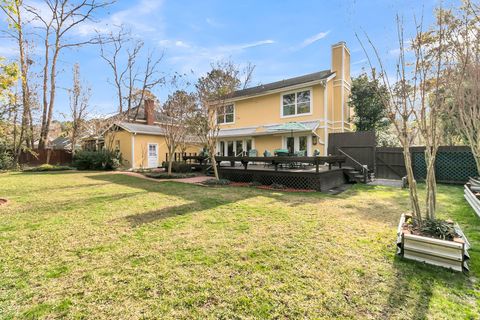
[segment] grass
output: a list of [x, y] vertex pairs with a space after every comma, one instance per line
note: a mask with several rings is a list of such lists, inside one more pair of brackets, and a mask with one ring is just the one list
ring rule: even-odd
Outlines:
[[318, 193], [293, 193], [237, 187], [204, 187], [171, 182], [155, 182], [118, 174], [78, 172], [0, 173], [0, 197], [9, 198], [9, 204], [0, 208], [0, 319], [77, 318], [117, 319], [136, 318], [187, 319], [200, 318], [268, 318], [453, 319], [478, 319], [480, 295], [478, 277], [480, 273], [480, 221], [464, 201], [461, 187], [439, 186], [439, 217], [458, 220], [474, 246], [471, 252], [471, 273], [467, 275], [400, 259], [395, 254], [395, 228], [400, 214], [408, 209], [407, 193], [393, 188], [357, 185], [341, 195], [331, 196]]

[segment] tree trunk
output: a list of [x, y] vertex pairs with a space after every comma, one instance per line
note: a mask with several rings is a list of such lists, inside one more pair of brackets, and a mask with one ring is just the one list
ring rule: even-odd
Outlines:
[[426, 219], [435, 219], [436, 203], [436, 189], [435, 166], [435, 161], [436, 157], [433, 150], [428, 150], [428, 147], [425, 151], [425, 159], [427, 167], [427, 174], [425, 182], [426, 184]]
[[421, 225], [421, 220], [422, 220], [420, 208], [419, 203], [417, 188], [416, 182], [413, 171], [410, 151], [408, 145], [404, 142], [403, 151], [404, 159], [409, 187], [409, 194], [412, 212], [413, 221], [417, 225]]
[[215, 179], [218, 180], [219, 180], [219, 176], [218, 172], [217, 163], [214, 155], [212, 153], [211, 158], [211, 163], [214, 171]]
[[43, 97], [43, 101], [42, 120], [39, 140], [38, 149], [40, 150], [44, 150], [46, 145], [45, 132], [47, 118], [48, 104], [47, 94], [48, 86], [48, 74], [49, 58], [49, 54], [48, 31], [44, 41], [45, 49], [45, 53], [44, 51], [45, 59], [45, 63], [43, 69], [43, 84], [42, 89]]

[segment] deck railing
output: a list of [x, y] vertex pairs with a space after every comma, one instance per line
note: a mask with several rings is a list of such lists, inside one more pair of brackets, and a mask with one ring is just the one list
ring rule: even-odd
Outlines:
[[249, 163], [254, 162], [266, 163], [275, 166], [275, 171], [279, 171], [278, 170], [279, 165], [284, 164], [290, 165], [294, 166], [298, 164], [303, 164], [305, 163], [314, 165], [316, 168], [316, 172], [319, 172], [319, 166], [327, 163], [330, 171], [332, 169], [332, 165], [337, 164], [341, 168], [342, 164], [346, 161], [346, 156], [324, 156], [312, 157], [284, 156], [262, 157], [248, 157], [216, 156], [217, 163], [219, 164], [223, 161], [230, 162], [231, 166], [235, 166], [235, 162], [240, 162], [243, 166], [246, 171]]

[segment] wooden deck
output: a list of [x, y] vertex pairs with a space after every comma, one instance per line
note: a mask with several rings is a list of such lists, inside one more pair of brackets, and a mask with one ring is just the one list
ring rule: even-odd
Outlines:
[[316, 166], [311, 166], [303, 168], [276, 168], [272, 166], [266, 166], [258, 164], [249, 165], [247, 169], [240, 164], [233, 166], [229, 166], [219, 165], [218, 171], [221, 178], [236, 182], [256, 182], [265, 185], [277, 184], [296, 189], [308, 189], [320, 191], [327, 191], [345, 184], [347, 181], [344, 171], [347, 168], [331, 167], [329, 170], [329, 166], [319, 166], [318, 172]]

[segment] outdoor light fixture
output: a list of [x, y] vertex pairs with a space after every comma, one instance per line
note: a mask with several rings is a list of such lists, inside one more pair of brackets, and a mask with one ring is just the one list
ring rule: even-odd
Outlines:
[[313, 145], [317, 145], [317, 136], [313, 135], [312, 138], [312, 143]]

